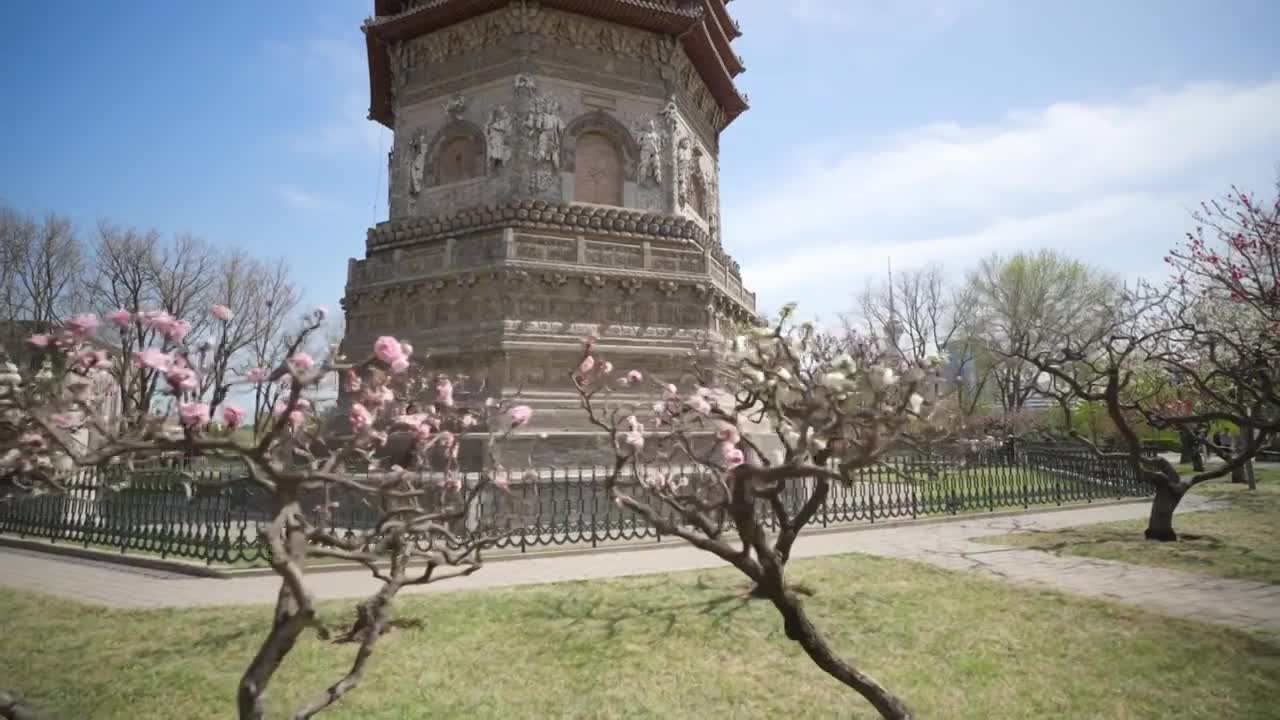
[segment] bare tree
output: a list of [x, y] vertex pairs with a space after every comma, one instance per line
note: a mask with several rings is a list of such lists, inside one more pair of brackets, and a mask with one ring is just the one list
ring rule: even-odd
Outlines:
[[[115, 226], [104, 221], [99, 224], [93, 247], [94, 268], [87, 283], [91, 307], [103, 315], [122, 309], [130, 313], [130, 323], [115, 334], [104, 336], [103, 340], [118, 358], [130, 358], [136, 352], [155, 344], [160, 335], [155, 327], [144, 322], [141, 311], [158, 307], [160, 298], [152, 281], [154, 262], [161, 240], [156, 230], [143, 231], [135, 228]], [[154, 389], [155, 370], [143, 366], [120, 362], [112, 370], [121, 402], [122, 418], [148, 414]]]
[[991, 370], [994, 387], [1000, 406], [1006, 411], [1020, 410], [1035, 391], [1035, 368], [1026, 358], [1045, 351], [1058, 333], [1073, 336], [1094, 334], [1099, 327], [1107, 327], [1115, 319], [1107, 315], [1122, 290], [1118, 278], [1052, 251], [1044, 250], [1034, 254], [1021, 253], [1005, 258], [995, 254], [983, 259], [968, 280], [974, 303], [971, 333], [995, 361]]
[[78, 295], [85, 266], [85, 252], [69, 219], [49, 212], [40, 223], [33, 225], [30, 235], [30, 243], [18, 259], [16, 278], [19, 316], [30, 322], [37, 331], [47, 331], [61, 322], [80, 299]]
[[[288, 266], [281, 260], [271, 266], [250, 257], [240, 250], [232, 250], [220, 258], [215, 283], [209, 294], [215, 301], [210, 311], [213, 321], [209, 340], [202, 354], [202, 365], [207, 363], [209, 371], [203, 378], [197, 396], [208, 399], [214, 409], [227, 398], [233, 376], [241, 375], [253, 367], [272, 367], [279, 364], [288, 345], [287, 339], [280, 336], [281, 318], [292, 314], [298, 302], [297, 292], [289, 276]], [[260, 354], [258, 349], [273, 346], [278, 350], [270, 358]]]
[[23, 308], [20, 277], [36, 237], [37, 226], [31, 219], [8, 207], [0, 207], [0, 322], [16, 320], [23, 316]]
[[[971, 334], [975, 309], [975, 290], [970, 284], [954, 286], [947, 282], [944, 267], [934, 264], [896, 273], [884, 282], [870, 282], [857, 299], [858, 313], [869, 334], [880, 336], [900, 355], [918, 364], [935, 355], [951, 356], [945, 368], [947, 376], [941, 378], [941, 392], [952, 396], [952, 402], [969, 417], [977, 412], [983, 389], [990, 375], [990, 363], [981, 368], [987, 372], [976, 372], [979, 355], [979, 343]], [[855, 320], [844, 317], [844, 329], [856, 335]], [[976, 376], [975, 388], [968, 388], [965, 378], [970, 372]]]

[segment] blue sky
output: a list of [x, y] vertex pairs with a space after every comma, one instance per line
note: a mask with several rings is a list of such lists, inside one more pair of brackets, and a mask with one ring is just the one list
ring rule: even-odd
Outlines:
[[[739, 79], [753, 106], [723, 134], [721, 164], [725, 241], [767, 310], [793, 299], [808, 313], [828, 317], [851, 306], [853, 294], [892, 257], [896, 268], [937, 261], [958, 275], [981, 253], [1053, 246], [1128, 276], [1159, 274], [1163, 252], [1190, 226], [1186, 209], [1236, 183], [1268, 193], [1280, 163], [1280, 3], [1265, 0], [1080, 2], [995, 1], [734, 0], [729, 7], [746, 33], [735, 45], [749, 69]], [[385, 216], [385, 153], [390, 135], [367, 120], [367, 78], [360, 25], [373, 0], [63, 1], [17, 0], [6, 5], [0, 45], [0, 201], [33, 212], [55, 209], [70, 214], [87, 233], [100, 218], [242, 246], [265, 257], [288, 256], [311, 303], [337, 306], [348, 259], [361, 256], [366, 227]]]

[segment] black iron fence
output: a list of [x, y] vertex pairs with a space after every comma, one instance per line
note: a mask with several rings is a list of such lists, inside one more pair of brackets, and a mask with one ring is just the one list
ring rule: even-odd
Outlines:
[[[0, 533], [64, 542], [204, 560], [209, 563], [253, 563], [265, 560], [268, 552], [257, 531], [271, 516], [269, 495], [228, 468], [214, 470], [153, 469], [133, 472], [123, 490], [108, 489], [124, 478], [121, 470], [84, 470], [70, 485], [68, 493], [0, 501]], [[814, 527], [1144, 496], [1152, 491], [1134, 477], [1127, 463], [1061, 447], [1036, 446], [1022, 449], [899, 455], [851, 474], [846, 481], [836, 483], [813, 521]], [[661, 539], [654, 526], [611, 502], [604, 488], [605, 468], [584, 467], [569, 469], [548, 469], [503, 491], [490, 485], [482, 490], [466, 519], [453, 528], [460, 536], [494, 526], [505, 532], [496, 546], [522, 551], [543, 547]], [[334, 488], [308, 496], [304, 504], [315, 522], [347, 536], [373, 527], [380, 513], [359, 497]], [[814, 480], [791, 481], [781, 499], [790, 512], [798, 509], [809, 496]], [[664, 468], [674, 483], [695, 479], [702, 470], [694, 466]], [[650, 493], [638, 484], [627, 490], [643, 498]], [[475, 487], [478, 475], [464, 477], [465, 488]], [[442, 490], [438, 502], [451, 500]]]

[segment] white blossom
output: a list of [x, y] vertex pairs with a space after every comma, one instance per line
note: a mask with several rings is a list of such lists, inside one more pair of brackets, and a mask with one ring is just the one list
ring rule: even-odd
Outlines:
[[833, 391], [837, 391], [842, 388], [847, 380], [847, 376], [843, 373], [839, 372], [829, 372], [822, 376], [820, 381], [823, 387]]
[[879, 390], [891, 386], [897, 382], [897, 377], [892, 368], [876, 366], [870, 369], [868, 379], [873, 388]]
[[924, 399], [919, 393], [912, 393], [908, 400], [908, 406], [911, 412], [918, 415], [923, 407]]

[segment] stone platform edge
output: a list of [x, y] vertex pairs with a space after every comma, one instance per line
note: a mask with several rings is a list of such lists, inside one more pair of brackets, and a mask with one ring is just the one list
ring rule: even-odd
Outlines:
[[[192, 561], [125, 554], [50, 542], [6, 537], [0, 534], [0, 546], [141, 568], [165, 571], [199, 577], [221, 579], [269, 576], [276, 574], [271, 568], [222, 568]], [[1044, 513], [1133, 504], [1149, 504], [1152, 500], [1145, 498], [1126, 499], [1068, 504], [1056, 506], [1041, 506], [993, 512], [897, 519], [880, 522], [853, 522], [808, 528], [802, 535], [820, 535], [908, 526], [925, 526], [977, 519], [1012, 517], [1033, 513]], [[681, 546], [687, 544], [679, 538], [670, 537], [657, 540], [613, 541], [604, 545], [551, 548], [522, 552], [504, 549], [484, 554], [482, 559], [489, 564], [527, 558], [546, 558], [569, 557], [599, 553], [620, 553]], [[307, 574], [363, 570], [365, 566], [351, 562], [336, 562], [306, 567]], [[378, 568], [386, 570], [387, 563], [379, 563]]]

